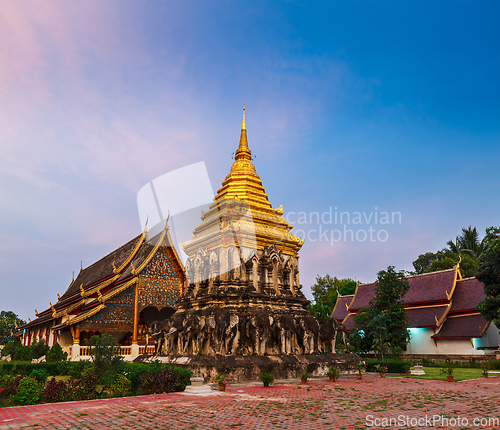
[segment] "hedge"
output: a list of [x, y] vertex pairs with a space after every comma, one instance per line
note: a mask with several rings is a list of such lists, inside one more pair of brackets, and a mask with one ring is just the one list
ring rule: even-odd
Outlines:
[[382, 364], [386, 365], [388, 369], [388, 373], [405, 373], [413, 365], [413, 361], [407, 360], [375, 360], [365, 359], [367, 366], [366, 368], [367, 372], [376, 372], [375, 365]]

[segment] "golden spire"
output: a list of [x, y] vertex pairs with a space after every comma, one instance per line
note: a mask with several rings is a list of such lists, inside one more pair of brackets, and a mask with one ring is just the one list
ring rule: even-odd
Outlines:
[[231, 169], [231, 172], [240, 172], [245, 174], [249, 172], [254, 173], [256, 172], [255, 168], [252, 162], [252, 156], [248, 146], [246, 127], [245, 116], [245, 106], [243, 112], [242, 127], [240, 137], [239, 145], [234, 157], [235, 161]]
[[[303, 242], [289, 231], [293, 228], [280, 216], [284, 213], [281, 205], [279, 209], [274, 209], [270, 202], [252, 161], [252, 154], [248, 146], [245, 114], [246, 112], [244, 106], [241, 132], [239, 144], [230, 173], [226, 176], [211, 205], [209, 211], [202, 214], [203, 223], [195, 229], [193, 239], [183, 246], [184, 251], [191, 257], [201, 245], [210, 250], [222, 246], [228, 246], [225, 237], [221, 232], [224, 225], [229, 225], [228, 220], [233, 219], [234, 202], [238, 199], [239, 205], [248, 209], [248, 216], [242, 216], [235, 212], [234, 217], [239, 221], [235, 224], [240, 232], [238, 242], [240, 246], [262, 249], [273, 244], [285, 254], [296, 256]], [[226, 219], [221, 225], [221, 216]]]

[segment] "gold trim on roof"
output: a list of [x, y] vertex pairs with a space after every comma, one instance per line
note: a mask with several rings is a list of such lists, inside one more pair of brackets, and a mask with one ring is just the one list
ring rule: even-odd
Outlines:
[[439, 327], [442, 325], [448, 314], [452, 306], [452, 302], [451, 301], [445, 310], [443, 314], [439, 320], [440, 321], [436, 321], [436, 326]]
[[125, 268], [132, 260], [135, 256], [139, 250], [145, 238], [148, 220], [146, 222], [143, 233], [142, 234], [136, 245], [129, 256], [126, 259], [118, 268], [115, 267], [115, 263], [113, 260], [113, 272], [116, 274], [121, 273]]
[[85, 291], [83, 297], [89, 297], [89, 296], [94, 294], [104, 288], [110, 285], [117, 280], [120, 276], [119, 274], [118, 274], [106, 281], [90, 289]]
[[73, 304], [58, 311], [54, 310], [56, 309], [54, 307], [53, 317], [56, 318], [64, 315], [65, 313], [74, 311], [75, 310], [81, 306], [85, 304], [85, 299], [81, 299]]
[[101, 304], [96, 307], [86, 312], [85, 312], [66, 322], [67, 325], [72, 325], [76, 323], [80, 322], [94, 315], [104, 308], [106, 306], [103, 304]]
[[492, 322], [488, 321], [487, 322], [484, 328], [481, 331], [481, 327], [479, 327], [480, 329], [480, 333], [482, 338], [486, 333], [491, 323]]
[[103, 303], [107, 300], [118, 294], [137, 282], [138, 278], [134, 277], [133, 279], [110, 291], [104, 295], [99, 296], [99, 301]]
[[165, 224], [165, 226], [156, 244], [151, 252], [145, 260], [141, 263], [139, 267], [135, 268], [133, 268], [132, 273], [134, 275], [140, 273], [149, 262], [157, 251], [160, 245], [163, 241], [165, 237], [168, 227], [168, 218]]

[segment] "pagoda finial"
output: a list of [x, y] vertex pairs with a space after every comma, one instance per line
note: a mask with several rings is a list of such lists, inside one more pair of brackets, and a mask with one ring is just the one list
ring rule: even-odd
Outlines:
[[245, 107], [244, 105], [243, 112], [242, 126], [240, 138], [239, 145], [234, 157], [235, 162], [232, 167], [231, 171], [237, 170], [241, 170], [250, 171], [255, 173], [255, 168], [252, 162], [252, 156], [248, 146], [245, 116]]

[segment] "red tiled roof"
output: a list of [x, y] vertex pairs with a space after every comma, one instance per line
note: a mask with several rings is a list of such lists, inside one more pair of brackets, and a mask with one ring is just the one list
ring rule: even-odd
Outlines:
[[347, 295], [345, 296], [339, 295], [335, 306], [331, 316], [332, 318], [336, 318], [337, 320], [341, 321], [347, 316], [348, 312], [346, 305], [349, 306], [352, 301], [354, 296], [352, 295]]
[[346, 329], [349, 331], [353, 329], [354, 329], [355, 325], [354, 320], [354, 314], [351, 313], [347, 315], [348, 316], [344, 319], [343, 323]]
[[468, 278], [466, 279], [458, 280], [455, 291], [452, 298], [453, 305], [450, 311], [450, 314], [468, 311], [473, 311], [477, 309], [477, 305], [484, 299], [484, 285], [475, 278]]
[[370, 301], [375, 295], [375, 283], [368, 284], [361, 284], [357, 287], [354, 298], [352, 302], [349, 307], [351, 311], [356, 311], [362, 308], [366, 307], [370, 307]]
[[456, 274], [456, 267], [447, 270], [408, 277], [410, 288], [404, 299], [404, 304], [429, 303], [443, 301], [447, 302], [448, 300], [446, 293], [450, 294], [452, 291]]
[[438, 322], [447, 310], [448, 305], [442, 305], [440, 306], [430, 306], [415, 308], [406, 308], [405, 310], [407, 317], [409, 321], [409, 327], [421, 328], [428, 327], [437, 327], [436, 318]]
[[482, 332], [488, 324], [484, 317], [479, 313], [475, 314], [470, 314], [452, 317], [447, 318], [439, 332], [431, 337], [433, 339], [449, 339], [472, 338], [481, 338]]

